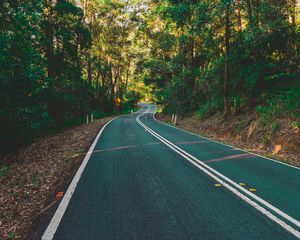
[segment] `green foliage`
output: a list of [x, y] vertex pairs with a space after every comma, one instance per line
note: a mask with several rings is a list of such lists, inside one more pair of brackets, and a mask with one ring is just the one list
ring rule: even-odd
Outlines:
[[262, 140], [263, 144], [267, 146], [270, 145], [271, 141], [269, 137], [265, 136], [264, 136]]
[[297, 114], [299, 113], [300, 107], [300, 93], [299, 89], [295, 88], [287, 91], [282, 91], [276, 94], [270, 94], [268, 95], [264, 105], [259, 105], [256, 107], [256, 111], [259, 115], [260, 121], [263, 124], [268, 124], [274, 122], [277, 118], [289, 116], [290, 117], [298, 117]]
[[12, 191], [10, 195], [12, 196], [12, 198], [16, 199], [14, 200], [18, 199], [19, 195], [19, 193], [14, 191]]
[[95, 112], [94, 110], [94, 119], [98, 119], [106, 117], [110, 115], [110, 114], [104, 112], [98, 111], [100, 110], [96, 110]]
[[24, 199], [28, 201], [29, 199], [30, 201], [30, 193], [28, 192], [24, 192]]
[[5, 165], [3, 165], [0, 170], [0, 176], [7, 176], [9, 172], [10, 168], [9, 170], [9, 166]]
[[201, 106], [200, 107], [197, 111], [196, 114], [200, 119], [203, 119], [216, 112], [216, 110], [215, 106], [212, 105], [211, 102], [207, 102], [207, 103]]
[[[0, 3], [0, 132], [0, 143], [1, 147], [0, 155], [30, 142], [34, 139], [50, 129], [64, 127], [67, 121], [77, 119], [89, 110], [90, 100], [92, 93], [92, 87], [82, 80], [79, 52], [89, 47], [91, 43], [91, 36], [87, 27], [83, 22], [83, 10], [68, 1], [60, 1], [47, 7], [46, 2], [36, 0], [30, 1], [5, 1]], [[56, 42], [54, 46], [54, 37]]]
[[31, 184], [33, 188], [37, 188], [39, 184], [38, 178], [36, 174], [34, 174], [31, 179]]
[[292, 124], [293, 127], [297, 127], [300, 128], [300, 121], [294, 121]]
[[237, 122], [234, 126], [233, 132], [236, 134], [242, 133], [241, 132], [244, 128], [245, 127], [245, 123], [241, 121]]
[[7, 235], [8, 240], [14, 240], [16, 237], [16, 233], [14, 232], [9, 232]]
[[[155, 101], [163, 106], [165, 112], [183, 114], [195, 112], [201, 119], [218, 112], [237, 114], [244, 111], [256, 111], [263, 124], [269, 126], [271, 131], [276, 131], [276, 126], [268, 124], [283, 116], [289, 116], [297, 122], [300, 117], [299, 46], [300, 34], [299, 22], [292, 20], [296, 9], [285, 1], [256, 1], [255, 7], [250, 8], [241, 1], [179, 1], [175, 0], [149, 1], [132, 0], [96, 1], [88, 0], [83, 13], [82, 1], [42, 1], [38, 0], [26, 1], [17, 1], [2, 0], [0, 6], [0, 153], [11, 151], [30, 142], [50, 130], [68, 127], [85, 122], [86, 114], [95, 111], [95, 118], [116, 112], [129, 112], [140, 99]], [[117, 98], [121, 99], [120, 108], [116, 103]]]
[[[137, 108], [137, 104], [141, 99], [142, 97], [140, 92], [137, 92], [133, 90], [126, 92], [125, 97], [127, 108], [130, 112], [130, 109], [134, 109], [133, 110]], [[124, 108], [126, 109], [125, 105]]]
[[[0, 10], [0, 40], [1, 44], [0, 53], [0, 133], [1, 137], [0, 142], [1, 148], [0, 153], [7, 150], [12, 147], [17, 146], [21, 143], [26, 141], [36, 134], [38, 126], [34, 124], [35, 120], [43, 117], [43, 105], [38, 103], [46, 83], [45, 78], [44, 63], [38, 42], [40, 38], [39, 27], [40, 22], [39, 17], [42, 11], [42, 4], [38, 1], [16, 3], [14, 4], [5, 2]], [[32, 12], [33, 8], [36, 11]]]
[[272, 134], [277, 130], [279, 126], [278, 122], [275, 121], [271, 123], [269, 127], [269, 129]]
[[[184, 1], [166, 0], [152, 3], [151, 18], [145, 20], [147, 26], [161, 26], [154, 28], [143, 28], [150, 42], [150, 54], [143, 59], [144, 65], [144, 82], [152, 87], [157, 100], [164, 106], [167, 112], [178, 113], [196, 112], [199, 117], [203, 118], [215, 112], [224, 112], [226, 103], [228, 105], [226, 110], [234, 114], [239, 112], [256, 110], [263, 122], [273, 121], [278, 117], [286, 115], [290, 117], [299, 117], [299, 49], [297, 45], [300, 35], [298, 22], [289, 22], [295, 9], [286, 2], [273, 2], [261, 1], [256, 3], [256, 7], [252, 9], [241, 2], [227, 1]], [[161, 36], [167, 39], [172, 39], [167, 46], [163, 44]], [[276, 20], [271, 16], [276, 16]]]
[[[275, 2], [269, 3], [262, 1], [259, 7], [250, 10], [240, 2], [233, 5], [233, 1], [201, 1], [181, 1], [165, 0], [154, 5], [153, 13], [162, 27], [155, 32], [168, 39], [175, 39], [166, 47], [160, 37], [155, 34], [148, 34], [152, 29], [143, 29], [151, 41], [150, 54], [144, 61], [144, 80], [145, 84], [151, 85], [159, 103], [164, 105], [166, 112], [175, 113], [196, 112], [197, 116], [204, 118], [215, 112], [225, 112], [225, 103], [232, 114], [256, 109], [262, 123], [274, 122], [276, 118], [283, 116], [299, 117], [299, 72], [297, 66], [299, 56], [295, 47], [299, 34], [297, 23], [290, 23], [286, 14], [292, 14], [295, 9], [288, 4]], [[168, 35], [164, 35], [163, 28], [168, 29]], [[226, 37], [230, 39], [227, 47], [226, 43]], [[270, 126], [272, 132], [276, 126]], [[276, 20], [270, 16], [277, 16]], [[148, 22], [154, 21], [151, 17]], [[224, 70], [227, 65], [227, 73]], [[227, 74], [227, 82], [224, 81]]]

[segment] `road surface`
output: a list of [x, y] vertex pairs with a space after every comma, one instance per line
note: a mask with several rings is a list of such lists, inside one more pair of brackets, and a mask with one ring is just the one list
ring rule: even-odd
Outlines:
[[98, 136], [72, 182], [67, 192], [43, 237], [44, 240], [57, 239], [67, 240], [98, 239], [120, 240], [201, 239], [207, 240], [232, 239], [266, 239], [279, 240], [300, 239], [300, 169], [293, 167], [236, 149], [184, 131], [157, 121], [154, 117], [155, 106], [145, 104], [140, 112], [130, 115], [122, 116], [110, 122]]

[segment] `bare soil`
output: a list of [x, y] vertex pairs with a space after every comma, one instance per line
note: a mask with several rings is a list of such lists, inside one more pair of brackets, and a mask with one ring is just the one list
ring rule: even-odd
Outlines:
[[[188, 117], [178, 117], [177, 122], [177, 126], [181, 128], [210, 138], [231, 145], [278, 160], [300, 167], [300, 128], [294, 125], [292, 119], [279, 119], [273, 124], [268, 123], [264, 124], [258, 119], [255, 116], [247, 115], [236, 116], [225, 119], [222, 115], [215, 115], [202, 120], [195, 115]], [[156, 117], [163, 122], [171, 123], [171, 116], [161, 114]]]
[[113, 117], [107, 118], [99, 119], [88, 125], [84, 124], [51, 136], [42, 138], [33, 144], [23, 149], [0, 160], [0, 240], [13, 239], [35, 239], [35, 230], [40, 222], [49, 222], [55, 209], [61, 199], [56, 197], [56, 193], [60, 191], [64, 191], [74, 176], [93, 140], [105, 123]]

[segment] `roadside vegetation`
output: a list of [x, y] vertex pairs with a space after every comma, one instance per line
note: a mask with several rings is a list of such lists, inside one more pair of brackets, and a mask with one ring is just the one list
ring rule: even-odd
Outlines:
[[[70, 127], [85, 122], [86, 114], [94, 113], [99, 117], [129, 111], [141, 96], [131, 85], [132, 64], [130, 51], [135, 35], [131, 35], [134, 25], [126, 11], [129, 3], [122, 1], [92, 1], [42, 0], [25, 1], [13, 0], [2, 0], [0, 4], [0, 134], [0, 155], [6, 154], [33, 141], [38, 137], [60, 129]], [[120, 98], [120, 102], [115, 101]]]
[[183, 114], [194, 112], [201, 119], [217, 113], [222, 113], [226, 115], [254, 112], [265, 122], [272, 122], [279, 117], [290, 117], [295, 119], [295, 124], [299, 124], [300, 112], [300, 86], [299, 63], [300, 21], [299, 8], [294, 0], [278, 1], [245, 0], [233, 1], [228, 0], [218, 1], [170, 1], [153, 2], [147, 23], [151, 48], [151, 54], [144, 62], [144, 75], [145, 82], [154, 86], [153, 90], [155, 99], [165, 107], [165, 112]]
[[[36, 193], [48, 187], [47, 180], [54, 186], [58, 181], [55, 174], [72, 176], [70, 169], [75, 169], [82, 159], [62, 172], [75, 155], [84, 151], [103, 122], [98, 125], [84, 125], [87, 115], [94, 114], [94, 119], [107, 117], [115, 114], [128, 113], [135, 108], [138, 101], [151, 101], [160, 105], [164, 114], [177, 114], [180, 126], [194, 126], [196, 132], [211, 134], [220, 133], [217, 140], [231, 134], [239, 146], [275, 154], [283, 149], [289, 152], [282, 158], [291, 159], [300, 159], [288, 154], [299, 151], [300, 102], [300, 7], [296, 0], [204, 0], [194, 1], [160, 0], [33, 0], [29, 1], [13, 0], [1, 0], [0, 6], [0, 204], [0, 231], [7, 239], [15, 239], [28, 230], [28, 226], [21, 226], [20, 221], [33, 220], [37, 213], [45, 207], [55, 189], [50, 187], [43, 196]], [[49, 151], [58, 151], [55, 142], [44, 145], [39, 142], [61, 134], [66, 135], [74, 130], [81, 143], [77, 149], [64, 149], [72, 155], [64, 155], [60, 158], [38, 158]], [[59, 171], [47, 178], [42, 176], [57, 163]], [[60, 139], [63, 147], [68, 142], [62, 135]], [[25, 211], [26, 206], [32, 208], [32, 214]], [[251, 139], [252, 146], [243, 144]], [[29, 204], [19, 208], [25, 200]], [[299, 160], [291, 162], [299, 166]], [[88, 134], [83, 133], [89, 126]], [[43, 149], [48, 144], [50, 149]], [[11, 206], [16, 206], [15, 213]]]
[[[146, 85], [151, 86], [154, 100], [162, 106], [163, 114], [177, 114], [180, 126], [187, 127], [193, 122], [195, 131], [216, 135], [220, 139], [227, 135], [245, 135], [237, 141], [246, 142], [250, 140], [247, 136], [247, 131], [255, 126], [253, 141], [258, 143], [248, 147], [258, 151], [262, 148], [267, 149], [272, 153], [274, 148], [279, 144], [284, 151], [288, 142], [290, 146], [300, 146], [298, 135], [300, 123], [300, 44], [300, 7], [295, 0], [273, 1], [256, 0], [188, 1], [183, 1], [163, 0], [165, 1], [152, 1], [145, 17], [145, 37], [150, 50], [148, 55], [143, 59], [141, 75]], [[286, 136], [279, 139], [274, 136], [281, 134]], [[224, 128], [218, 130], [218, 125]], [[289, 148], [290, 154], [293, 150]]]
[[261, 0], [183, 1], [166, 0], [160, 1], [127, 0], [123, 1], [82, 0], [76, 1], [58, 0], [11, 1], [5, 0], [0, 3], [0, 63], [0, 113], [1, 153], [9, 152], [54, 129], [65, 128], [85, 121], [86, 114], [94, 112], [96, 116], [104, 116], [117, 112], [130, 111], [134, 104], [141, 99], [163, 104], [164, 112], [184, 115], [194, 113], [201, 119], [221, 112], [225, 117], [238, 114], [252, 113], [261, 119], [261, 124], [273, 124], [270, 128], [276, 128], [276, 118], [287, 117], [293, 119], [293, 125], [300, 125], [300, 103], [299, 44], [300, 40], [299, 9], [296, 0], [270, 1]]
[[[291, 119], [285, 118], [278, 119], [273, 123], [262, 126], [259, 119], [258, 119], [253, 115], [236, 115], [225, 119], [221, 113], [213, 115], [201, 120], [195, 115], [193, 115], [188, 117], [178, 116], [176, 125], [181, 128], [207, 137], [257, 154], [288, 163], [292, 165], [300, 167], [300, 151], [299, 147], [300, 141], [300, 128], [293, 125], [293, 121]], [[162, 121], [172, 124], [171, 116], [166, 114], [158, 114], [157, 118]]]
[[60, 192], [65, 192], [87, 152], [94, 139], [103, 125], [113, 117], [97, 119], [93, 123], [76, 126], [52, 135], [40, 138], [34, 143], [9, 155], [4, 158], [0, 168], [0, 240], [26, 239], [31, 240], [36, 239], [40, 239], [40, 234], [46, 229], [43, 223], [50, 220], [61, 198], [56, 195]]

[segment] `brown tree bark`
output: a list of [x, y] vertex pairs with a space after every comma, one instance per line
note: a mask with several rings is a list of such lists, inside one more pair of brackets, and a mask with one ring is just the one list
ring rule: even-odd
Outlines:
[[87, 71], [87, 75], [88, 73], [87, 79], [89, 84], [91, 85], [92, 83], [92, 73], [91, 58], [90, 53], [88, 53], [88, 54], [87, 58], [88, 56]]
[[241, 32], [242, 32], [243, 28], [242, 30], [242, 21], [241, 17], [240, 4], [240, 0], [236, 0], [236, 5], [235, 3], [236, 8], [236, 12], [238, 23], [238, 31]]
[[[45, 50], [46, 64], [47, 76], [51, 81], [54, 85], [58, 78], [56, 70], [56, 59], [54, 50], [55, 50], [54, 42], [54, 38], [55, 24], [53, 16], [54, 16], [53, 1], [51, 0], [45, 0], [44, 23], [43, 29], [45, 36], [45, 47], [44, 52]], [[64, 122], [64, 104], [58, 99], [54, 98], [50, 95], [47, 101], [47, 110], [48, 114], [52, 117], [57, 127], [61, 127]]]
[[47, 10], [45, 10], [45, 21], [44, 30], [46, 42], [45, 53], [47, 64], [47, 74], [49, 78], [55, 78], [54, 53], [54, 39], [53, 41], [54, 35], [53, 16], [52, 1], [50, 0], [45, 0], [45, 5]]
[[253, 11], [252, 0], [245, 0], [247, 8], [247, 12], [249, 24], [250, 26], [253, 25]]
[[229, 112], [228, 101], [228, 85], [229, 77], [228, 64], [228, 59], [230, 44], [230, 21], [229, 4], [226, 5], [225, 14], [225, 59], [224, 76], [223, 95], [224, 110], [224, 114], [226, 114]]
[[102, 80], [101, 86], [100, 101], [100, 109], [103, 113], [105, 110], [105, 87], [106, 73], [104, 73], [103, 75], [102, 73], [101, 79], [102, 77], [101, 81]]
[[111, 68], [110, 85], [110, 100], [111, 108], [110, 110], [112, 111], [115, 105], [115, 94], [116, 96], [115, 88], [118, 82], [120, 76], [121, 68], [119, 65], [118, 67], [112, 68]]

